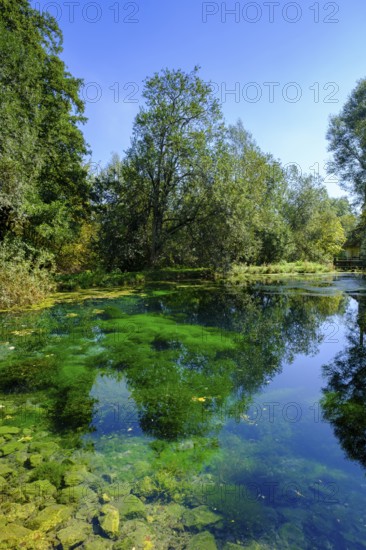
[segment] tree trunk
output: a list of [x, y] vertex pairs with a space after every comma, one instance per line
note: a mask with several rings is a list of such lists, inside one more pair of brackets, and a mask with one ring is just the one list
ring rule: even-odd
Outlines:
[[155, 205], [153, 211], [153, 219], [152, 234], [150, 254], [150, 262], [152, 267], [155, 267], [158, 259], [161, 247], [161, 241], [162, 219], [162, 215], [158, 205]]

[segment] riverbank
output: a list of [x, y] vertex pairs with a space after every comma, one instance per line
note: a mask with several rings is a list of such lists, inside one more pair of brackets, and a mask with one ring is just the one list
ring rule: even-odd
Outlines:
[[194, 281], [206, 282], [210, 281], [233, 284], [247, 283], [252, 280], [257, 278], [261, 280], [265, 277], [291, 277], [339, 273], [332, 264], [321, 264], [310, 262], [295, 262], [254, 266], [242, 264], [233, 266], [229, 271], [218, 271], [208, 268], [169, 268], [131, 272], [116, 271], [109, 273], [100, 270], [83, 272], [74, 274], [55, 274], [47, 290], [43, 289], [42, 293], [38, 292], [32, 292], [32, 288], [23, 288], [24, 284], [20, 282], [16, 283], [20, 286], [18, 293], [14, 289], [14, 280], [9, 282], [10, 288], [8, 295], [6, 283], [1, 287], [0, 312], [12, 311], [21, 309], [49, 307], [59, 300], [69, 301], [74, 299], [74, 293], [81, 293], [81, 298], [92, 298], [101, 291], [115, 297], [116, 293], [126, 292], [128, 288], [134, 289], [146, 284], [160, 282], [172, 283]]
[[107, 273], [99, 271], [87, 271], [82, 273], [57, 275], [56, 281], [59, 292], [86, 289], [95, 287], [132, 286], [152, 282], [172, 282], [188, 280], [215, 280], [232, 282], [248, 276], [274, 274], [272, 275], [330, 273], [335, 271], [333, 264], [323, 264], [306, 262], [300, 262], [258, 265], [247, 265], [241, 264], [233, 266], [229, 271], [218, 271], [208, 268], [168, 268], [135, 272], [117, 272]]

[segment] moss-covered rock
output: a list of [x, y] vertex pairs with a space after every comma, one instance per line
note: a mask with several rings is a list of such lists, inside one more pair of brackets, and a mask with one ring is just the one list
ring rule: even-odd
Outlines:
[[121, 534], [122, 540], [118, 541], [113, 547], [113, 550], [131, 550], [132, 548], [147, 549], [159, 548], [154, 532], [151, 526], [140, 520], [129, 520], [122, 525]]
[[83, 547], [82, 545], [83, 550], [111, 550], [113, 547], [113, 542], [109, 540], [106, 540], [101, 537], [97, 536], [90, 538], [86, 541], [84, 542]]
[[38, 531], [31, 531], [27, 536], [23, 538], [20, 544], [20, 548], [28, 550], [49, 550], [52, 546], [52, 540], [48, 539], [48, 537], [46, 533], [36, 530]]
[[37, 453], [34, 453], [30, 455], [25, 462], [25, 466], [29, 468], [35, 468], [40, 465], [43, 461], [43, 457], [41, 454]]
[[7, 525], [8, 521], [8, 520], [7, 516], [6, 516], [2, 514], [0, 514], [0, 532], [1, 530], [1, 529]]
[[207, 531], [204, 531], [192, 537], [187, 546], [187, 550], [217, 550], [217, 546], [213, 535]]
[[0, 476], [7, 478], [14, 475], [15, 474], [15, 470], [5, 463], [0, 463]]
[[24, 494], [29, 500], [35, 498], [39, 497], [44, 498], [50, 497], [56, 495], [57, 491], [56, 487], [47, 480], [39, 480], [31, 483], [25, 484], [24, 489]]
[[98, 485], [100, 480], [95, 475], [88, 471], [85, 466], [78, 466], [76, 465], [67, 470], [64, 475], [64, 482], [67, 487], [73, 487], [81, 484]]
[[157, 485], [153, 479], [149, 476], [146, 476], [137, 482], [134, 490], [139, 496], [147, 498], [151, 498], [157, 495], [159, 491], [159, 489]]
[[20, 543], [27, 535], [32, 532], [28, 529], [15, 523], [10, 523], [4, 527], [0, 531], [0, 550], [7, 550], [15, 548], [20, 548]]
[[103, 532], [108, 538], [115, 539], [118, 537], [120, 520], [120, 517], [118, 509], [108, 503], [101, 508], [99, 518], [99, 524]]
[[15, 463], [21, 467], [22, 466], [24, 466], [25, 462], [28, 460], [29, 456], [26, 450], [23, 445], [21, 449], [16, 451], [12, 456], [13, 456]]
[[186, 511], [183, 516], [183, 521], [185, 525], [188, 529], [194, 529], [201, 530], [206, 527], [214, 524], [218, 522], [222, 519], [221, 516], [213, 512], [206, 506], [203, 505]]
[[22, 450], [23, 446], [22, 442], [14, 441], [14, 440], [7, 443], [6, 443], [0, 447], [0, 456], [7, 456], [17, 451]]
[[2, 436], [6, 434], [15, 435], [19, 434], [20, 432], [20, 428], [13, 426], [9, 426], [3, 425], [5, 426], [0, 426], [0, 436]]
[[52, 505], [45, 508], [35, 517], [31, 519], [27, 522], [27, 526], [33, 529], [37, 529], [43, 532], [47, 532], [53, 529], [62, 523], [70, 517], [73, 511], [71, 507], [55, 504], [57, 505]]
[[24, 504], [8, 502], [3, 508], [3, 510], [6, 515], [8, 522], [15, 522], [24, 521], [28, 519], [36, 510], [36, 505], [32, 502]]
[[7, 482], [5, 478], [0, 475], [0, 493], [2, 493], [4, 489], [7, 485]]
[[61, 490], [57, 500], [62, 504], [78, 503], [79, 504], [83, 502], [97, 503], [98, 499], [98, 495], [91, 489], [85, 485], [79, 485], [77, 486], [67, 487]]
[[70, 550], [75, 547], [79, 545], [87, 539], [89, 535], [88, 531], [88, 527], [85, 523], [81, 522], [74, 521], [63, 529], [57, 532], [57, 537], [61, 544], [63, 550]]
[[59, 446], [56, 442], [52, 441], [39, 441], [37, 442], [32, 442], [29, 446], [29, 451], [32, 453], [38, 453], [42, 455], [44, 459], [48, 459], [54, 455], [60, 454], [61, 451]]
[[143, 503], [139, 498], [134, 495], [130, 494], [118, 500], [113, 502], [113, 505], [117, 507], [121, 516], [126, 519], [142, 518], [146, 518], [146, 511], [145, 507]]

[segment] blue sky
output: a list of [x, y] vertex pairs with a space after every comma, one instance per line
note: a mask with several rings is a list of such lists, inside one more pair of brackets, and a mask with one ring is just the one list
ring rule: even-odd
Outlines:
[[[144, 78], [165, 67], [189, 70], [200, 64], [202, 78], [213, 83], [215, 93], [222, 103], [224, 117], [228, 123], [233, 123], [240, 117], [261, 148], [285, 164], [297, 163], [304, 172], [325, 172], [325, 164], [330, 158], [325, 137], [329, 115], [339, 112], [357, 81], [366, 76], [365, 45], [366, 2], [362, 0], [339, 0], [335, 2], [315, 2], [311, 1], [203, 2], [196, 0], [139, 0], [135, 2], [108, 0], [100, 2], [61, 0], [52, 2], [32, 1], [33, 8], [50, 11], [57, 18], [64, 35], [63, 58], [72, 74], [85, 79], [84, 94], [88, 122], [84, 127], [85, 136], [92, 150], [92, 161], [97, 165], [105, 165], [114, 150], [121, 154], [129, 145], [133, 120], [139, 108]], [[344, 194], [331, 177], [326, 177], [326, 185], [334, 197]]]

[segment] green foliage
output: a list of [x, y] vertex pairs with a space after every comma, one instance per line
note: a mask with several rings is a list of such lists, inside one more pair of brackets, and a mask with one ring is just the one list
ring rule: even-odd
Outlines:
[[0, 117], [2, 121], [0, 132], [0, 242], [8, 236], [18, 236], [29, 246], [51, 252], [56, 258], [64, 243], [72, 241], [77, 232], [80, 220], [85, 218], [88, 204], [89, 186], [83, 160], [87, 151], [83, 135], [78, 126], [85, 120], [82, 114], [84, 109], [79, 93], [82, 81], [71, 76], [59, 56], [62, 51], [62, 36], [55, 20], [46, 12], [42, 14], [31, 8], [26, 0], [8, 0], [0, 5], [0, 54], [2, 61], [0, 76]]
[[51, 273], [44, 267], [51, 262], [49, 256], [46, 252], [36, 254], [33, 250], [33, 254], [36, 258], [32, 259], [31, 251], [24, 246], [19, 240], [11, 241], [7, 239], [0, 244], [0, 309], [11, 308], [15, 306], [23, 306], [32, 304], [43, 299], [48, 293], [54, 289], [54, 285]]
[[330, 262], [341, 250], [346, 237], [339, 213], [339, 205], [334, 200], [330, 200], [326, 189], [321, 180], [313, 177], [299, 174], [295, 166], [290, 172], [288, 195], [286, 207], [286, 215], [291, 231], [291, 242], [287, 252], [287, 258], [292, 261], [297, 260], [308, 260], [314, 262]]
[[366, 201], [366, 86], [366, 79], [361, 79], [350, 95], [339, 115], [331, 117], [327, 137], [329, 144], [329, 149], [333, 154], [333, 162], [329, 165], [330, 172], [340, 176], [340, 184], [346, 189], [351, 191], [359, 204], [364, 205]]
[[[98, 251], [107, 270], [122, 269], [133, 270], [147, 266], [199, 265], [227, 271], [233, 263], [244, 263], [256, 266], [284, 261], [307, 261], [327, 264], [339, 253], [348, 233], [354, 227], [355, 217], [347, 199], [330, 199], [321, 179], [299, 174], [295, 167], [285, 172], [278, 161], [261, 151], [240, 120], [226, 129], [220, 126], [221, 134], [212, 144], [206, 142], [196, 146], [197, 157], [185, 150], [192, 139], [181, 126], [182, 117], [177, 124], [176, 107], [168, 102], [178, 99], [188, 113], [194, 106], [192, 98], [203, 85], [198, 78], [195, 71], [189, 75], [168, 71], [147, 81], [146, 90], [148, 105], [136, 119], [133, 142], [126, 158], [121, 159], [116, 155], [93, 183], [93, 198], [99, 229]], [[206, 179], [202, 179], [201, 167], [206, 165]], [[183, 159], [187, 157], [194, 164], [185, 166]], [[222, 124], [217, 111], [213, 121]], [[169, 122], [169, 107], [173, 113], [173, 122]], [[207, 135], [216, 127], [212, 120]], [[211, 101], [210, 95], [205, 96], [205, 101]], [[213, 110], [215, 103], [208, 103]]]
[[228, 150], [226, 161], [226, 173], [218, 192], [218, 201], [221, 207], [213, 225], [209, 224], [205, 227], [206, 237], [202, 242], [199, 256], [203, 255], [209, 264], [214, 259], [217, 266], [229, 266], [233, 262], [246, 262], [256, 264], [279, 260], [283, 257], [289, 233], [283, 214], [286, 186], [285, 177], [280, 165], [269, 155], [263, 153], [256, 144], [251, 135], [245, 130], [240, 119], [235, 125], [228, 128], [227, 142]]

